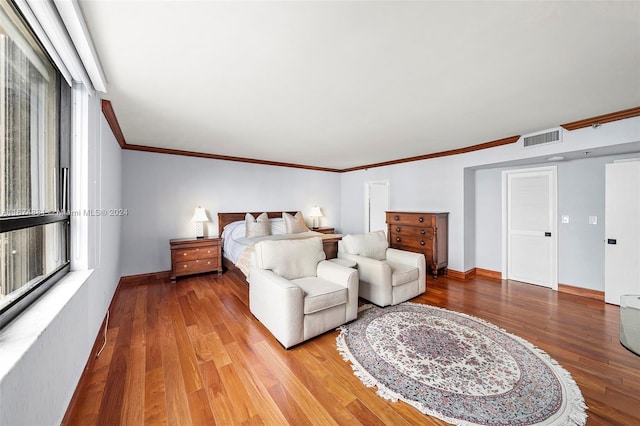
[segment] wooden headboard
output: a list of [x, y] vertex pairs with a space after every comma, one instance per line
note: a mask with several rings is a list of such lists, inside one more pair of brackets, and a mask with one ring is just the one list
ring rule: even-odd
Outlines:
[[[247, 212], [233, 212], [229, 213], [218, 213], [218, 218], [219, 236], [221, 236], [224, 228], [227, 224], [237, 221], [244, 221]], [[283, 211], [278, 211], [276, 212], [266, 212], [269, 218], [281, 218]], [[256, 218], [264, 212], [248, 212]], [[292, 212], [288, 211], [286, 212], [292, 215], [296, 215], [297, 211]]]

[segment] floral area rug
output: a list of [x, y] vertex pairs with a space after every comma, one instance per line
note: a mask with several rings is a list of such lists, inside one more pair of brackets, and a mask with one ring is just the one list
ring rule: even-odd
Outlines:
[[458, 425], [584, 425], [586, 421], [586, 407], [580, 390], [568, 372], [544, 352], [523, 339], [505, 332], [494, 325], [475, 317], [427, 305], [406, 302], [398, 305], [382, 308], [373, 306], [360, 311], [356, 320], [339, 328], [341, 332], [337, 339], [337, 346], [344, 359], [350, 361], [356, 374], [367, 387], [377, 386], [379, 396], [393, 401], [402, 400], [424, 413]]

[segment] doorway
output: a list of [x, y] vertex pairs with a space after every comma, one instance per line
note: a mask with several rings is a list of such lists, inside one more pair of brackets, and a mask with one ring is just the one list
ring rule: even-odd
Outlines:
[[544, 286], [557, 290], [558, 281], [557, 276], [557, 166], [526, 169], [511, 170], [502, 172], [503, 228], [503, 253], [502, 272], [503, 278]]
[[365, 228], [364, 232], [371, 232], [381, 230], [387, 232], [386, 217], [386, 213], [389, 209], [390, 191], [390, 183], [387, 179], [380, 181], [375, 181], [365, 182]]

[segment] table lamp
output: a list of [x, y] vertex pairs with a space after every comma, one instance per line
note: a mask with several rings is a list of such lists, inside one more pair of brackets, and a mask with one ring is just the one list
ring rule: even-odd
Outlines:
[[323, 215], [320, 208], [316, 205], [312, 208], [310, 215], [313, 219], [313, 229], [317, 229], [318, 227], [318, 219], [319, 217], [323, 217]]
[[200, 206], [195, 208], [194, 214], [190, 222], [195, 222], [196, 226], [196, 238], [204, 238], [203, 226], [203, 222], [208, 222], [209, 219], [204, 208]]

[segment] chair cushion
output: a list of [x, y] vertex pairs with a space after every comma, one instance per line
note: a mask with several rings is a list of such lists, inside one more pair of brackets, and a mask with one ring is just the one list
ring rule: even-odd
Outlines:
[[262, 269], [269, 269], [278, 275], [286, 279], [291, 280], [304, 277], [315, 277], [317, 274], [317, 266], [320, 261], [326, 258], [323, 248], [322, 241], [319, 237], [303, 238], [304, 239], [262, 241], [254, 245], [254, 256], [255, 266]]
[[418, 279], [419, 277], [419, 270], [414, 266], [392, 262], [387, 261], [387, 263], [391, 268], [392, 279], [392, 283], [391, 283], [393, 287], [405, 284]]
[[342, 238], [342, 245], [347, 253], [372, 258], [379, 260], [384, 260], [386, 257], [386, 250], [388, 247], [388, 242], [384, 231], [369, 232], [371, 233], [361, 234], [347, 235]]
[[323, 279], [315, 277], [307, 277], [293, 280], [304, 292], [304, 306], [303, 310], [305, 315], [317, 312], [336, 306], [347, 303], [348, 297], [347, 288]]

